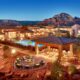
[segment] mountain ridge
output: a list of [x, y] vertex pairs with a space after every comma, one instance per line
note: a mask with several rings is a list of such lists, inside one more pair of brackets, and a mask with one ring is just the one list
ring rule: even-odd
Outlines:
[[8, 19], [0, 19], [0, 28], [8, 28], [6, 27], [12, 28], [16, 28], [16, 26], [21, 26], [32, 25], [36, 25], [41, 26], [48, 25], [61, 26], [71, 26], [75, 24], [80, 24], [80, 18], [78, 17], [74, 17], [67, 13], [59, 13], [61, 14], [57, 14], [50, 18], [46, 19], [45, 19], [42, 21], [22, 21], [14, 20], [10, 19], [12, 20]]
[[80, 24], [80, 18], [78, 17], [74, 17], [67, 13], [62, 13], [54, 15], [52, 18], [45, 19], [40, 23], [38, 24], [46, 25], [50, 25], [48, 24], [52, 25], [59, 26], [57, 25], [64, 26], [71, 26], [75, 24]]

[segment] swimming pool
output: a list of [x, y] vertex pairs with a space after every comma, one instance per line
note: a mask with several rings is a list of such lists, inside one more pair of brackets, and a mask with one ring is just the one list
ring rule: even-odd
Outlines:
[[[30, 40], [19, 40], [21, 41], [17, 41], [14, 43], [20, 44], [26, 46], [35, 46], [35, 42]], [[44, 45], [40, 44], [37, 46], [41, 47]]]

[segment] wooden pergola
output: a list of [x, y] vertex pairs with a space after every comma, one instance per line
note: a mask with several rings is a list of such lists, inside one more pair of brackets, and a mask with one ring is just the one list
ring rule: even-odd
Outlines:
[[34, 40], [35, 42], [35, 48], [36, 54], [39, 54], [39, 49], [38, 44], [41, 44], [46, 45], [50, 50], [50, 47], [56, 47], [58, 49], [59, 53], [59, 58], [60, 60], [62, 56], [62, 52], [64, 48], [64, 47], [68, 46], [70, 51], [70, 53], [73, 57], [73, 45], [75, 41], [76, 43], [76, 40], [70, 38], [58, 37], [53, 36], [49, 36], [47, 37], [39, 38]]

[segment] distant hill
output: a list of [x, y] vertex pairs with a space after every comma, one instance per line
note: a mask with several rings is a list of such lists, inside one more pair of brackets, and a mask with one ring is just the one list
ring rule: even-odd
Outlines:
[[22, 26], [30, 25], [34, 25], [38, 23], [40, 23], [40, 21], [23, 21], [11, 20], [0, 20], [0, 28], [14, 28]]
[[0, 20], [0, 28], [16, 28], [16, 26], [21, 26], [21, 25], [18, 21], [14, 20]]
[[61, 13], [59, 14], [58, 14], [54, 16], [51, 18], [43, 20], [41, 23], [38, 24], [41, 25], [39, 24], [44, 25], [50, 25], [48, 24], [52, 25], [59, 26], [57, 25], [62, 26], [71, 26], [76, 23], [79, 24], [80, 24], [80, 18], [76, 17], [72, 17], [72, 16], [66, 13]]

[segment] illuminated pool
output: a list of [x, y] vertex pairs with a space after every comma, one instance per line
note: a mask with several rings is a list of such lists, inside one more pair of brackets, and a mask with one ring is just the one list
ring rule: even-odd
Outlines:
[[[26, 46], [35, 46], [35, 42], [30, 40], [19, 40], [21, 41], [17, 41], [16, 43]], [[44, 45], [40, 44], [37, 46], [41, 47]]]

